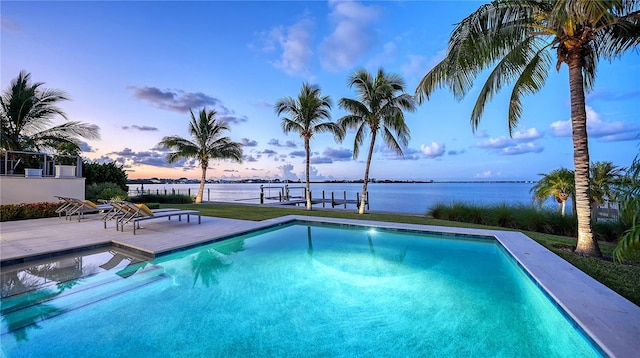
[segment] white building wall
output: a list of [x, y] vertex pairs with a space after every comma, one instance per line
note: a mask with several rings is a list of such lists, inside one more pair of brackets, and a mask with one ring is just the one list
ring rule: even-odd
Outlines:
[[59, 202], [55, 196], [63, 196], [81, 199], [85, 199], [85, 178], [62, 178], [40, 177], [0, 176], [0, 204], [4, 205], [13, 204], [47, 202]]

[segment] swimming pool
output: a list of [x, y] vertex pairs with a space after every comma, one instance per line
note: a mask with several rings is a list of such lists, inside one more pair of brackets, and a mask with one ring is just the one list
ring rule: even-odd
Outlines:
[[[2, 351], [7, 356], [77, 355], [90, 356], [168, 356], [173, 354], [219, 356], [460, 356], [596, 356], [600, 354], [520, 268], [493, 238], [458, 237], [362, 227], [297, 223], [283, 225], [160, 257], [149, 262], [106, 252], [83, 256], [85, 261], [73, 269], [82, 272], [77, 279], [57, 281], [52, 277], [35, 285], [38, 289], [9, 297], [5, 292], [7, 270], [3, 270], [2, 328]], [[30, 281], [21, 276], [36, 272], [14, 273], [23, 286]]]

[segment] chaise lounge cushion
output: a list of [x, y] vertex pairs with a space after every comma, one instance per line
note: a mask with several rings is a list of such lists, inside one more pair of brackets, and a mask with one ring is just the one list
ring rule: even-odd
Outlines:
[[98, 206], [96, 204], [89, 200], [83, 200], [83, 203], [95, 209], [98, 209]]
[[152, 216], [154, 215], [154, 212], [150, 209], [144, 204], [136, 204], [137, 207], [144, 212], [149, 215]]

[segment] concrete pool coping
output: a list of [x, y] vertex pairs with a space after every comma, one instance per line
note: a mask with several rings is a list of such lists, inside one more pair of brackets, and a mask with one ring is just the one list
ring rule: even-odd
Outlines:
[[28, 262], [32, 260], [50, 257], [62, 252], [75, 252], [91, 248], [113, 246], [129, 249], [151, 257], [250, 232], [298, 221], [303, 222], [326, 223], [356, 226], [372, 226], [389, 229], [491, 237], [498, 241], [533, 279], [610, 357], [634, 357], [640, 349], [640, 307], [611, 290], [520, 232], [457, 228], [410, 224], [292, 215], [258, 222], [202, 216], [202, 224], [160, 220], [151, 222], [134, 236], [130, 228], [118, 233], [113, 227], [105, 230], [98, 215], [91, 215], [80, 222], [54, 218], [7, 222], [3, 222], [0, 231], [0, 260], [3, 265]]

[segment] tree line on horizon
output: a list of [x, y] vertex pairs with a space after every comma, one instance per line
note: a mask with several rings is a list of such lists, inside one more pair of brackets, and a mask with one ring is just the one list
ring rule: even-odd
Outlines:
[[[573, 178], [578, 231], [575, 254], [598, 257], [602, 255], [592, 230], [592, 204], [585, 93], [593, 89], [598, 61], [602, 59], [613, 60], [640, 44], [640, 0], [588, 1], [584, 0], [497, 0], [480, 7], [456, 25], [451, 35], [445, 57], [422, 78], [413, 96], [406, 93], [404, 81], [399, 75], [385, 73], [381, 67], [375, 76], [362, 69], [355, 71], [349, 78], [348, 87], [355, 87], [358, 98], [342, 98], [337, 104], [349, 113], [334, 123], [330, 121], [330, 97], [321, 95], [319, 87], [303, 84], [298, 100], [284, 96], [275, 106], [278, 115], [287, 114], [281, 121], [284, 133], [296, 132], [304, 139], [306, 154], [306, 190], [309, 191], [309, 141], [315, 133], [328, 132], [341, 142], [349, 129], [355, 130], [353, 157], [357, 157], [366, 137], [370, 138], [359, 213], [364, 213], [371, 157], [377, 137], [381, 136], [386, 145], [400, 155], [411, 134], [404, 120], [404, 111], [411, 111], [428, 99], [435, 90], [447, 87], [459, 101], [474, 87], [474, 78], [489, 71], [488, 77], [482, 86], [471, 114], [471, 127], [475, 132], [481, 119], [485, 104], [504, 87], [512, 87], [507, 120], [510, 133], [517, 127], [522, 113], [522, 97], [539, 91], [544, 86], [554, 59], [556, 72], [564, 65], [568, 67], [574, 161]], [[98, 138], [97, 128], [78, 122], [67, 122], [62, 125], [46, 128], [53, 115], [67, 116], [55, 103], [68, 99], [65, 94], [56, 90], [40, 89], [42, 83], [29, 83], [29, 73], [22, 72], [0, 99], [2, 122], [2, 147], [11, 150], [50, 148], [56, 150], [62, 143], [67, 150], [79, 149], [79, 138]], [[203, 108], [196, 117], [192, 110], [189, 131], [193, 140], [175, 136], [164, 137], [159, 145], [174, 151], [166, 155], [169, 163], [185, 158], [195, 158], [201, 164], [202, 178], [196, 201], [200, 203], [209, 161], [219, 159], [242, 160], [242, 146], [224, 135], [230, 129], [225, 122], [217, 119], [215, 110]], [[640, 246], [637, 233], [634, 245]], [[307, 210], [312, 209], [308, 199]]]

